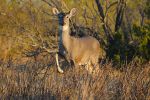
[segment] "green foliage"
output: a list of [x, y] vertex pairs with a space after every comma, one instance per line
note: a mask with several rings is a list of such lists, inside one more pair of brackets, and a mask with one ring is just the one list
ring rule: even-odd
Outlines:
[[128, 55], [126, 51], [126, 46], [124, 41], [122, 32], [116, 32], [114, 35], [114, 39], [115, 40], [111, 41], [110, 42], [107, 49], [107, 56], [110, 60], [111, 58], [115, 64], [119, 64], [119, 65], [126, 59], [126, 55], [127, 57]]
[[120, 32], [120, 31], [114, 34], [114, 40], [109, 43], [107, 50], [107, 56], [108, 58], [113, 60], [114, 64], [124, 64], [124, 63], [132, 61], [134, 58], [138, 58], [141, 59], [142, 63], [144, 61], [149, 61], [150, 59], [150, 25], [140, 26], [142, 27], [134, 25], [132, 30], [133, 32], [133, 39], [132, 41], [128, 43], [124, 37], [124, 36], [123, 32]]
[[137, 45], [138, 49], [138, 55], [145, 59], [150, 60], [150, 25], [145, 25], [147, 26], [138, 27], [140, 26], [134, 26], [133, 29], [134, 33], [135, 32], [134, 36], [135, 36], [139, 43], [138, 47]]
[[149, 19], [150, 17], [150, 4], [149, 0], [147, 0], [146, 6], [144, 11], [145, 11], [146, 14]]

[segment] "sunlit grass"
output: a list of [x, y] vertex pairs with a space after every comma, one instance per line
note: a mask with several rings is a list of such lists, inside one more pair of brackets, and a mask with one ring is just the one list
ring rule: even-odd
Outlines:
[[112, 68], [112, 64], [111, 63], [107, 63], [101, 66], [99, 70], [97, 70], [97, 73], [93, 75], [87, 73], [89, 72], [84, 69], [86, 68], [81, 68], [77, 69], [77, 68], [64, 67], [65, 72], [62, 74], [59, 73], [56, 68], [55, 63], [51, 64], [49, 63], [52, 63], [52, 59], [48, 59], [46, 58], [42, 61], [38, 61], [34, 62], [34, 60], [30, 60], [25, 63], [26, 64], [16, 64], [12, 62], [14, 61], [10, 61], [6, 63], [1, 63], [0, 70], [1, 77], [0, 78], [0, 97], [3, 99], [28, 99], [26, 98], [33, 99], [67, 99], [67, 98], [73, 100], [80, 99], [84, 100], [90, 98], [90, 100], [94, 99], [98, 99], [100, 98], [104, 100], [115, 99], [146, 99], [148, 100], [150, 95], [150, 69], [149, 64], [142, 64], [144, 65], [137, 64], [133, 64], [133, 63], [126, 66], [122, 71]]

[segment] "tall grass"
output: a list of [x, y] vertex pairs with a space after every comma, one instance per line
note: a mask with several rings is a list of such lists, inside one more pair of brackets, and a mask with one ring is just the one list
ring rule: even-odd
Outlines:
[[74, 100], [150, 100], [150, 63], [144, 64], [137, 63], [133, 61], [122, 69], [118, 70], [115, 69], [110, 62], [108, 62], [100, 66], [99, 70], [96, 70], [96, 74], [89, 74], [83, 66], [77, 67], [70, 67], [64, 66], [64, 74], [58, 73], [52, 56], [47, 56], [42, 59], [44, 60], [35, 61], [32, 59], [26, 60], [25, 64], [21, 62], [21, 59], [17, 60], [10, 60], [6, 62], [1, 62], [0, 67], [0, 99], [20, 100], [24, 99], [39, 100], [67, 100], [65, 99]]

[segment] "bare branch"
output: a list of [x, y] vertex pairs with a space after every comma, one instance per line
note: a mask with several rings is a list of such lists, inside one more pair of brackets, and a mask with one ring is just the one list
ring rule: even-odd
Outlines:
[[105, 16], [104, 17], [104, 13], [101, 3], [98, 1], [100, 0], [95, 0], [96, 3], [98, 8], [99, 13], [102, 18], [102, 20], [103, 20]]
[[118, 30], [120, 27], [122, 23], [124, 12], [125, 6], [126, 8], [126, 4], [125, 0], [120, 0], [119, 4], [118, 2], [117, 12], [116, 21], [115, 28], [115, 32], [118, 31]]
[[54, 5], [49, 2], [45, 0], [41, 0], [50, 6], [51, 7]]
[[95, 2], [96, 2], [99, 13], [99, 15], [100, 15], [102, 19], [101, 19], [104, 24], [102, 25], [105, 32], [106, 38], [107, 36], [108, 41], [112, 41], [113, 39], [113, 38], [110, 33], [109, 29], [105, 22], [105, 17], [103, 9], [101, 4], [99, 0], [95, 0]]

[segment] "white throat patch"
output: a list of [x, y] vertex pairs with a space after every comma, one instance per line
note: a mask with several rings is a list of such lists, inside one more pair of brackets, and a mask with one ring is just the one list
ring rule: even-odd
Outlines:
[[64, 25], [63, 27], [63, 31], [69, 30], [69, 26], [68, 25]]

